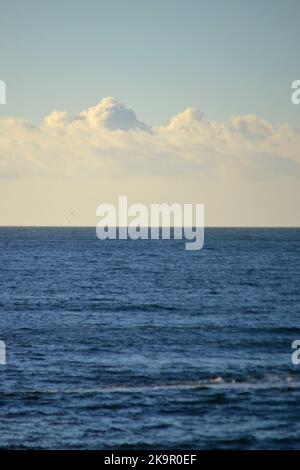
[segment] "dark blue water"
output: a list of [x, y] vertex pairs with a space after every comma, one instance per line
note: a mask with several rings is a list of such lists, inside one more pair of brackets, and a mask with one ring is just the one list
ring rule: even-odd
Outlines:
[[291, 363], [291, 341], [300, 338], [299, 308], [300, 304], [300, 229], [206, 229], [206, 245], [202, 251], [184, 251], [184, 241], [155, 241], [97, 240], [94, 229], [47, 229], [1, 228], [0, 236], [0, 337], [7, 345], [7, 365], [0, 368], [0, 448], [57, 448], [92, 449], [132, 448], [199, 449], [300, 448], [300, 367]]

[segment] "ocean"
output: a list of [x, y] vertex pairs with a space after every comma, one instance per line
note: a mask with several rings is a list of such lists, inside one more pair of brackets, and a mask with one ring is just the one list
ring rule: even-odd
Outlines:
[[95, 228], [0, 228], [0, 340], [5, 341], [7, 365], [0, 365], [0, 448], [15, 449], [292, 449], [300, 448], [300, 366], [292, 363], [292, 342], [300, 337], [300, 229], [205, 229], [205, 247], [199, 251], [184, 251], [184, 240], [97, 240]]

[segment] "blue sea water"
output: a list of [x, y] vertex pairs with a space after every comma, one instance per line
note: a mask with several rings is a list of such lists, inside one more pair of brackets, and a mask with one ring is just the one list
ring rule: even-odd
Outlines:
[[0, 448], [129, 449], [211, 449], [300, 448], [300, 367], [291, 363], [291, 343], [300, 337], [299, 307], [300, 303], [300, 229], [205, 229], [205, 247], [200, 251], [185, 251], [183, 240], [97, 240], [94, 228], [0, 228], [0, 339], [7, 343], [7, 365], [0, 366]]

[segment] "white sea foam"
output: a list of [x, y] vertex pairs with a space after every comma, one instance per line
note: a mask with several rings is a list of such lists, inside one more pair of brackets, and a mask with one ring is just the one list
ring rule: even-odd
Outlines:
[[[226, 381], [220, 376], [204, 381], [174, 383], [128, 386], [130, 385], [123, 385], [86, 388], [52, 389], [42, 389], [27, 390], [25, 389], [12, 391], [15, 394], [93, 394], [118, 393], [142, 393], [169, 390], [217, 389], [230, 390], [250, 390], [274, 388], [280, 389], [288, 387], [296, 389], [300, 388], [300, 380], [295, 380], [289, 376], [282, 379], [269, 377], [263, 380], [253, 381], [236, 381], [234, 378]], [[6, 391], [0, 391], [0, 395], [3, 393], [13, 393]]]

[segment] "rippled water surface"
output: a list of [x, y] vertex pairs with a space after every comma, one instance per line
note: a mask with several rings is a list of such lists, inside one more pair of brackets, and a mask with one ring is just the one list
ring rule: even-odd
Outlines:
[[0, 228], [0, 339], [7, 343], [7, 366], [0, 366], [0, 448], [163, 448], [167, 449], [254, 448], [300, 448], [300, 367], [291, 363], [291, 341], [300, 338], [300, 229], [207, 229], [205, 248], [198, 252], [184, 251], [184, 241], [97, 240], [94, 229]]

